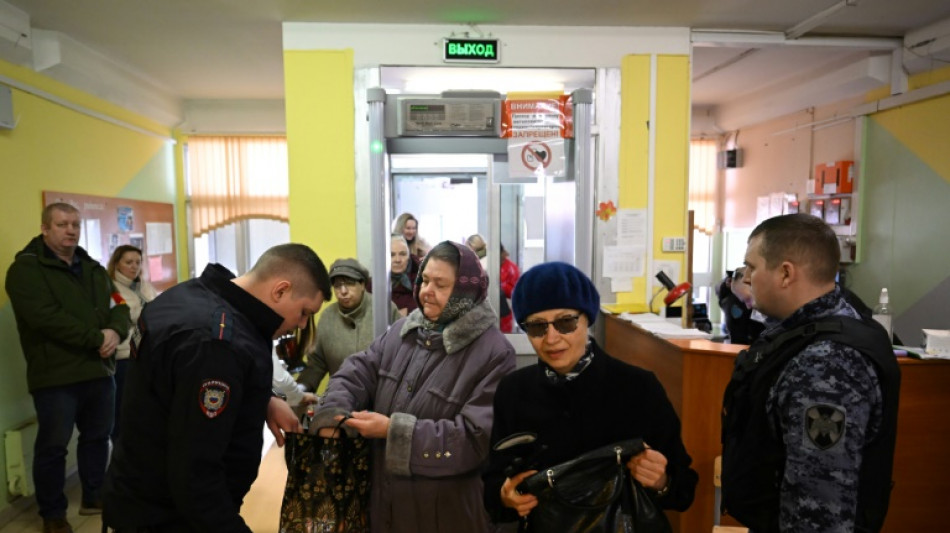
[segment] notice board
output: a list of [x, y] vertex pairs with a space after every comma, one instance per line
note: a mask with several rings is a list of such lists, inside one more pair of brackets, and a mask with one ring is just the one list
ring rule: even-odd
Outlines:
[[43, 191], [43, 206], [59, 202], [71, 204], [80, 211], [82, 219], [80, 244], [92, 257], [106, 267], [113, 251], [120, 245], [130, 244], [143, 250], [143, 278], [149, 280], [160, 292], [177, 283], [177, 261], [174, 237], [174, 206], [170, 203], [164, 203], [77, 194], [54, 191]]

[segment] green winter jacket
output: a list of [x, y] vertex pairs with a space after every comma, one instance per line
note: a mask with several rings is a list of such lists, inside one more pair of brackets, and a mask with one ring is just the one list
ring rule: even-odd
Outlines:
[[112, 282], [104, 268], [81, 248], [77, 247], [76, 254], [82, 266], [81, 280], [74, 275], [63, 260], [47, 255], [42, 236], [38, 236], [17, 254], [7, 273], [5, 286], [13, 308], [21, 344], [27, 363], [27, 378], [29, 390], [65, 385], [110, 376], [114, 373], [114, 356], [104, 359], [99, 356], [98, 350], [104, 339], [101, 329], [113, 329], [121, 339], [127, 335], [131, 324], [128, 306], [124, 304], [117, 305], [111, 296], [114, 291]]
[[[313, 351], [307, 354], [307, 367], [297, 376], [297, 382], [304, 385], [310, 391], [316, 391], [325, 375], [333, 375], [340, 367], [348, 356], [366, 349], [374, 339], [374, 326], [372, 302], [372, 294], [366, 290], [359, 305], [353, 311], [345, 312], [339, 307], [339, 303], [335, 302], [326, 308], [321, 315], [317, 324], [316, 341]], [[390, 302], [390, 324], [402, 318], [395, 305]]]

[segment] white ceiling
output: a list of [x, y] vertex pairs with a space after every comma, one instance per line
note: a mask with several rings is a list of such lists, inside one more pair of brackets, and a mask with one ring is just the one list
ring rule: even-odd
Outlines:
[[[602, 0], [587, 3], [574, 0], [452, 0], [438, 4], [430, 0], [358, 0], [347, 2], [319, 2], [315, 0], [104, 0], [79, 2], [67, 0], [2, 0], [29, 14], [31, 28], [58, 31], [138, 74], [158, 91], [180, 100], [251, 99], [283, 99], [281, 22], [319, 22], [584, 26], [673, 26], [700, 29], [782, 32], [843, 0]], [[742, 101], [751, 94], [866, 57], [870, 52], [851, 48], [778, 47], [755, 49], [747, 47], [698, 47], [693, 50], [694, 105], [715, 107]], [[847, 0], [855, 5], [845, 6], [804, 36], [902, 37], [909, 32], [950, 18], [950, 0]], [[950, 48], [921, 60], [905, 61], [905, 68], [911, 71], [936, 68], [950, 61]], [[913, 50], [904, 54], [913, 60]]]

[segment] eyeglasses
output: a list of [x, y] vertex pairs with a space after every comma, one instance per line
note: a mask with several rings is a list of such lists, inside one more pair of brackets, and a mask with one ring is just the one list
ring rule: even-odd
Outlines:
[[335, 290], [340, 290], [345, 286], [348, 288], [352, 288], [356, 286], [359, 282], [353, 279], [340, 277], [333, 281], [332, 285]]
[[562, 334], [569, 334], [573, 332], [577, 329], [580, 315], [569, 316], [561, 317], [549, 322], [543, 321], [531, 321], [520, 324], [523, 330], [531, 337], [544, 337], [548, 330], [548, 325], [553, 325], [556, 331]]

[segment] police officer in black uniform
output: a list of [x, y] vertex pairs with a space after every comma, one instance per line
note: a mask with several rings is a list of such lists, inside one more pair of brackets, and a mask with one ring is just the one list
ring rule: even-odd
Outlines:
[[727, 277], [717, 288], [717, 294], [731, 344], [751, 344], [761, 333], [765, 328], [764, 324], [755, 318], [753, 313], [751, 293], [746, 284], [742, 281], [745, 274], [745, 267], [739, 267], [732, 275]]
[[117, 532], [250, 532], [239, 513], [243, 499], [257, 475], [263, 443], [262, 430], [265, 419], [282, 446], [283, 431], [299, 431], [299, 422], [287, 403], [271, 396], [272, 340], [305, 324], [330, 296], [330, 282], [325, 266], [311, 249], [301, 244], [285, 244], [268, 249], [248, 273], [237, 278], [221, 265], [210, 264], [198, 279], [190, 280], [168, 290], [146, 306], [137, 325], [121, 417], [124, 430], [116, 443], [103, 492], [103, 523]]
[[885, 330], [872, 321], [865, 319], [850, 305], [835, 282], [839, 259], [838, 238], [822, 220], [807, 214], [794, 214], [767, 219], [751, 233], [745, 259], [747, 270], [744, 282], [750, 283], [756, 307], [768, 317], [765, 330], [747, 351], [740, 353], [724, 397], [722, 494], [723, 510], [757, 533], [781, 532], [878, 531], [882, 527], [888, 506], [896, 433], [900, 372]]

